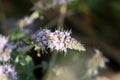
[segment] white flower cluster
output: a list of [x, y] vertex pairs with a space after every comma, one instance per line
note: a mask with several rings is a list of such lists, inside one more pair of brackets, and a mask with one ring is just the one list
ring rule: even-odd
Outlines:
[[101, 52], [97, 49], [93, 50], [95, 51], [95, 55], [92, 57], [93, 58], [89, 60], [88, 65], [88, 74], [90, 74], [97, 75], [98, 73], [98, 68], [104, 68], [105, 66], [105, 62], [108, 62], [108, 59], [103, 56], [102, 53], [103, 52]]
[[0, 64], [0, 80], [17, 80], [16, 73], [13, 67], [9, 64], [6, 63], [9, 62], [10, 58], [11, 58], [10, 53], [11, 53], [11, 49], [10, 48], [6, 46], [8, 41], [8, 38], [4, 37], [5, 36], [0, 35], [0, 62], [4, 63], [2, 64]]
[[49, 48], [53, 50], [56, 50], [59, 51], [57, 50], [64, 51], [66, 52], [68, 47], [68, 43], [69, 43], [71, 37], [70, 36], [70, 32], [62, 32], [58, 30], [57, 30], [54, 32], [49, 34], [49, 40], [50, 38], [48, 45]]
[[67, 50], [67, 48], [73, 49], [81, 51], [84, 51], [85, 49], [82, 44], [70, 36], [71, 32], [65, 31], [56, 30], [55, 32], [51, 32], [50, 30], [45, 29], [40, 31], [39, 31], [33, 35], [32, 34], [32, 38], [35, 42], [40, 48], [40, 49], [44, 51], [48, 48], [52, 50], [53, 52], [53, 50], [62, 51], [66, 52]]
[[4, 37], [5, 36], [0, 35], [0, 61], [8, 61], [10, 59], [10, 55], [11, 49], [7, 47], [6, 48], [7, 41], [8, 43], [8, 38]]
[[3, 50], [5, 46], [8, 41], [8, 38], [4, 37], [5, 36], [0, 35], [0, 53], [4, 51]]
[[10, 65], [0, 65], [0, 80], [17, 80], [16, 72], [15, 71], [14, 67], [13, 67]]

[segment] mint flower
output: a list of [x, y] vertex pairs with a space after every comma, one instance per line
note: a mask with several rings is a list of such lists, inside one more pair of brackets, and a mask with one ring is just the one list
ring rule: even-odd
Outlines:
[[11, 49], [8, 47], [6, 45], [8, 41], [8, 38], [4, 37], [5, 36], [0, 35], [0, 61], [8, 61], [10, 58]]
[[19, 24], [19, 25], [21, 28], [31, 24], [33, 21], [34, 20], [29, 17], [24, 17], [26, 18], [21, 19], [18, 24]]
[[47, 49], [48, 41], [48, 34], [50, 34], [52, 32], [49, 30], [43, 29], [45, 30], [39, 31], [36, 33], [32, 35], [32, 38], [37, 45], [39, 46], [42, 51], [45, 51], [46, 47]]
[[104, 68], [105, 66], [105, 62], [109, 62], [107, 61], [109, 60], [102, 55], [102, 51], [101, 53], [98, 49], [93, 50], [95, 51], [95, 53], [93, 57], [91, 57], [93, 58], [89, 60], [88, 65], [88, 74], [90, 74], [97, 75], [98, 73], [98, 68]]
[[71, 32], [69, 31], [64, 31], [56, 30], [53, 32], [49, 31], [51, 30], [44, 29], [44, 30], [39, 31], [32, 35], [32, 38], [37, 45], [39, 46], [42, 51], [47, 51], [45, 50], [49, 48], [52, 52], [54, 50], [58, 51], [62, 51], [67, 52], [67, 48], [73, 49], [81, 51], [85, 51], [85, 49], [82, 44], [75, 39], [70, 36]]
[[11, 49], [7, 48], [6, 47], [2, 53], [0, 53], [0, 61], [5, 61], [5, 62], [9, 60], [10, 60], [11, 56], [10, 57]]
[[12, 67], [12, 66], [8, 64], [9, 65], [0, 65], [0, 80], [17, 80], [16, 72], [15, 71], [14, 67]]
[[2, 53], [5, 46], [8, 41], [8, 40], [9, 39], [4, 36], [0, 35], [0, 53]]

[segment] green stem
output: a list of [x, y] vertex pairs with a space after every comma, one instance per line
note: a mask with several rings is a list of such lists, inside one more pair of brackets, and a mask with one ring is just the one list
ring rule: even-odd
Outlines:
[[49, 66], [48, 71], [46, 77], [45, 75], [46, 79], [44, 80], [52, 80], [51, 75], [51, 73], [50, 73], [52, 69], [55, 64], [57, 57], [57, 52], [55, 50], [52, 54], [51, 60]]

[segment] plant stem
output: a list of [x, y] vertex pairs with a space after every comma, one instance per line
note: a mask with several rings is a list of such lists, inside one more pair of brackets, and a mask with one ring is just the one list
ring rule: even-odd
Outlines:
[[51, 60], [49, 66], [48, 71], [46, 77], [45, 75], [46, 79], [44, 80], [52, 80], [51, 75], [51, 73], [50, 73], [56, 61], [57, 57], [57, 52], [55, 50], [52, 54]]
[[63, 26], [64, 24], [64, 20], [67, 9], [66, 4], [62, 4], [64, 5], [61, 5], [60, 9], [60, 13], [58, 21], [58, 27], [56, 27], [60, 30]]

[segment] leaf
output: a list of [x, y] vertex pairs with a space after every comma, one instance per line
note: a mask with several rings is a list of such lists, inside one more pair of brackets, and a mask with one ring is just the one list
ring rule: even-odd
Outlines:
[[23, 66], [27, 65], [26, 64], [25, 60], [21, 59], [20, 64]]
[[11, 40], [14, 40], [12, 41], [17, 40], [25, 36], [25, 33], [21, 32], [17, 32], [19, 33], [15, 33], [11, 36]]
[[33, 60], [32, 59], [28, 54], [25, 59], [26, 62], [29, 63]]
[[35, 46], [34, 50], [37, 51], [41, 50], [40, 49], [40, 47], [36, 45]]
[[20, 69], [19, 76], [19, 80], [35, 80], [35, 78], [33, 72], [34, 64], [32, 59], [31, 56], [27, 55], [23, 55], [25, 56], [20, 56], [20, 66], [18, 66], [18, 69]]
[[15, 63], [18, 63], [19, 61], [19, 56], [17, 56], [15, 60]]
[[25, 39], [24, 38], [24, 42], [28, 44], [32, 44], [32, 40], [29, 38]]

